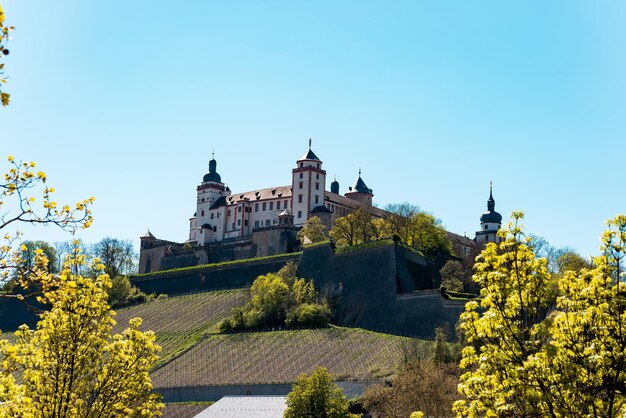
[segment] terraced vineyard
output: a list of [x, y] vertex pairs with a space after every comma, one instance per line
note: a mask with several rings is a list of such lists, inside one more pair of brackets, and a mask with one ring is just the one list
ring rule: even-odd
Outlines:
[[[405, 357], [405, 346], [413, 343], [410, 339], [371, 332], [359, 329], [333, 327], [325, 329], [280, 331], [209, 336], [185, 353], [154, 372], [151, 377], [156, 388], [173, 387], [257, 383], [278, 383], [295, 381], [299, 374], [312, 371], [317, 365], [324, 365], [337, 379], [375, 379], [391, 375], [402, 363]], [[421, 341], [421, 352], [428, 352], [431, 342]]]
[[155, 300], [142, 304], [118, 310], [116, 317], [117, 324], [114, 331], [120, 333], [128, 324], [129, 318], [138, 317], [143, 319], [142, 329], [147, 329], [155, 331], [157, 335], [157, 342], [162, 346], [161, 363], [165, 362], [199, 341], [203, 336], [216, 331], [220, 321], [227, 317], [232, 309], [245, 303], [247, 296], [247, 289], [236, 289], [183, 295], [169, 298]]

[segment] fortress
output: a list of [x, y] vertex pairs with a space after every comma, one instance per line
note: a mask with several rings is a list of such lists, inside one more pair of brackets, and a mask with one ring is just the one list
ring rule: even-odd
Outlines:
[[[365, 183], [360, 173], [354, 184], [342, 195], [336, 178], [330, 185], [330, 191], [326, 189], [326, 172], [323, 168], [323, 163], [313, 151], [309, 139], [309, 150], [296, 161], [296, 167], [291, 170], [291, 185], [277, 186], [240, 193], [232, 193], [222, 180], [217, 170], [217, 162], [213, 156], [209, 163], [209, 170], [197, 187], [196, 211], [189, 221], [189, 238], [184, 244], [158, 239], [149, 232], [141, 237], [139, 269], [140, 274], [169, 269], [241, 259], [291, 253], [298, 250], [297, 231], [310, 217], [317, 216], [328, 229], [332, 228], [335, 220], [360, 208], [367, 210], [374, 217], [384, 217], [387, 212], [372, 205], [373, 191]], [[460, 256], [472, 255], [478, 245], [498, 240], [497, 232], [501, 225], [502, 216], [495, 211], [495, 201], [490, 190], [487, 211], [481, 217], [481, 226], [474, 239], [448, 232], [448, 236], [455, 245]]]
[[[171, 295], [248, 287], [259, 275], [277, 271], [291, 260], [298, 263], [297, 275], [314, 281], [321, 293], [336, 300], [337, 324], [420, 338], [432, 338], [436, 327], [448, 325], [453, 328], [468, 299], [451, 298], [439, 289], [441, 282], [439, 270], [447, 258], [439, 261], [426, 256], [410, 246], [393, 240], [382, 240], [361, 246], [338, 248], [328, 242], [302, 247], [296, 237], [298, 229], [312, 216], [318, 216], [329, 228], [340, 217], [360, 208], [367, 210], [375, 217], [384, 217], [388, 212], [372, 206], [373, 193], [360, 176], [344, 195], [340, 195], [338, 181], [332, 181], [330, 191], [326, 191], [326, 172], [316, 154], [310, 149], [297, 161], [292, 173], [290, 186], [280, 186], [241, 193], [232, 193], [220, 179], [215, 158], [211, 159], [208, 172], [197, 189], [196, 213], [191, 217], [188, 242], [179, 243], [158, 239], [149, 232], [141, 238], [140, 274], [130, 281], [144, 292]], [[447, 232], [459, 258], [473, 256], [482, 244], [499, 240], [496, 234], [503, 218], [495, 210], [495, 200], [490, 192], [486, 211], [480, 218], [481, 227], [473, 239]], [[22, 323], [35, 324], [36, 316], [14, 299], [0, 300], [0, 314], [6, 331], [15, 329]]]

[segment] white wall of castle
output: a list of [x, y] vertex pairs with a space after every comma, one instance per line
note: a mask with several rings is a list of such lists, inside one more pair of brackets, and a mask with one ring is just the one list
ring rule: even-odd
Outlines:
[[[313, 209], [318, 206], [325, 206], [332, 212], [331, 219], [333, 223], [338, 218], [346, 215], [355, 210], [358, 205], [348, 205], [336, 202], [333, 198], [334, 194], [326, 192], [326, 173], [322, 167], [322, 162], [318, 160], [311, 160], [304, 158], [296, 162], [296, 167], [292, 171], [291, 196], [274, 197], [254, 200], [244, 197], [213, 209], [210, 209], [220, 197], [226, 197], [227, 201], [233, 196], [240, 197], [227, 191], [223, 183], [211, 181], [200, 184], [197, 188], [197, 198], [196, 213], [194, 217], [190, 218], [189, 241], [201, 245], [205, 245], [224, 240], [250, 236], [255, 229], [279, 226], [279, 214], [286, 209], [294, 216], [294, 226], [302, 226], [309, 218]], [[211, 228], [201, 228], [206, 224]]]

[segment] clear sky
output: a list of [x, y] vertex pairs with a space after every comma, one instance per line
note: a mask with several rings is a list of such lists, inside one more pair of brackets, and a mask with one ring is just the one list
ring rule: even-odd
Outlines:
[[[313, 137], [313, 150], [322, 159], [330, 181], [336, 175], [343, 192], [355, 181], [360, 167], [378, 205], [407, 201], [435, 214], [450, 231], [474, 237], [493, 180], [496, 209], [507, 219], [513, 210], [525, 211], [527, 232], [546, 237], [554, 246], [573, 246], [585, 255], [596, 254], [605, 220], [626, 211], [624, 187], [626, 111], [626, 3], [622, 1], [393, 1], [160, 1], [133, 0], [85, 1], [1, 0], [8, 22], [16, 26], [5, 67], [13, 103], [0, 111], [0, 154], [36, 161], [65, 203], [95, 195], [94, 226], [78, 236], [92, 243], [106, 236], [137, 240], [148, 229], [158, 237], [182, 242], [188, 237], [188, 220], [195, 210], [195, 188], [206, 173], [213, 148], [222, 178], [234, 192], [290, 184], [290, 171]], [[27, 230], [29, 239], [63, 240], [70, 237], [52, 229]]]

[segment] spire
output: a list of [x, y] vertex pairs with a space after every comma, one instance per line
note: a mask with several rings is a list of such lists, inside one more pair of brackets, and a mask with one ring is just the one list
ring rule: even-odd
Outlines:
[[308, 151], [304, 156], [297, 160], [299, 161], [306, 160], [310, 160], [321, 161], [315, 154], [312, 150], [312, 140], [313, 139], [309, 138], [309, 147]]
[[492, 183], [490, 180], [490, 195], [488, 201], [488, 206], [487, 204], [488, 211], [493, 212], [495, 211], [495, 201], [492, 194]]
[[361, 177], [361, 168], [359, 168], [359, 177]]

